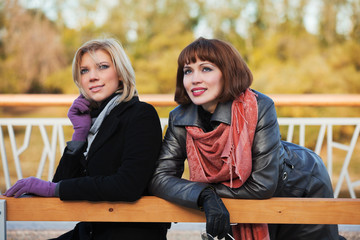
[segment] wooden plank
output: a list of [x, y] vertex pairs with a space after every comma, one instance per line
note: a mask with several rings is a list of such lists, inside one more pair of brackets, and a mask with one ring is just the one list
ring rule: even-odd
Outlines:
[[303, 198], [270, 198], [272, 199], [260, 200], [247, 200], [243, 199], [239, 201], [235, 199], [223, 199], [226, 206], [231, 214], [231, 221], [235, 222], [244, 223], [288, 223], [299, 224], [303, 223], [312, 224], [360, 224], [360, 199], [347, 199]]
[[77, 201], [62, 201], [57, 198], [43, 198], [39, 197], [13, 198], [0, 197], [0, 199], [5, 199], [7, 208], [7, 220], [10, 221], [116, 221], [139, 222], [169, 222], [173, 221], [184, 222], [191, 219], [195, 222], [201, 222], [205, 220], [203, 212], [181, 207], [156, 197], [144, 197], [134, 203], [122, 202], [99, 202]]
[[[7, 221], [105, 221], [148, 222], [205, 222], [205, 217], [204, 213], [198, 210], [186, 208], [179, 206], [157, 197], [149, 196], [142, 197], [139, 201], [133, 203], [119, 202], [98, 202], [76, 201], [62, 201], [57, 198], [43, 198], [39, 197], [17, 198], [9, 198], [1, 196], [0, 199], [6, 199], [7, 217]], [[360, 199], [340, 199], [306, 198], [273, 198], [264, 200], [230, 199], [223, 199], [224, 203], [230, 212], [231, 218], [231, 222], [238, 223], [278, 223], [339, 224], [360, 224]]]
[[[283, 106], [301, 106], [326, 107], [330, 106], [353, 107], [360, 107], [360, 94], [268, 94], [268, 96], [274, 100], [276, 106], [282, 107]], [[77, 96], [76, 94], [0, 94], [0, 107], [17, 107], [60, 106], [69, 107]], [[141, 94], [140, 99], [155, 106], [164, 106], [173, 107], [177, 106], [173, 94]]]

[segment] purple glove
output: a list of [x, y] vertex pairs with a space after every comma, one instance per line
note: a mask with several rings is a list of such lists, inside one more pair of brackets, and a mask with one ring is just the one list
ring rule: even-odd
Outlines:
[[76, 99], [75, 99], [73, 103], [68, 112], [68, 117], [72, 123], [73, 124], [74, 132], [72, 139], [74, 141], [86, 141], [87, 136], [91, 126], [91, 119], [89, 105], [90, 107], [90, 102], [86, 99], [85, 99], [83, 95], [81, 95]]
[[45, 181], [34, 177], [30, 177], [28, 178], [22, 179], [18, 181], [10, 188], [3, 194], [8, 197], [15, 196], [13, 197], [17, 198], [26, 193], [34, 194], [39, 196], [48, 197], [54, 197], [55, 193], [56, 183], [51, 182], [49, 181]]

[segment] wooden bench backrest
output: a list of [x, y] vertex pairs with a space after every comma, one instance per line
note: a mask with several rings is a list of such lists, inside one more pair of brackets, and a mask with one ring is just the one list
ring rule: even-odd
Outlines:
[[[146, 196], [134, 203], [118, 202], [99, 202], [77, 201], [62, 201], [57, 198], [30, 197], [26, 198], [9, 198], [0, 196], [0, 200], [6, 200], [6, 221], [102, 221], [147, 222], [205, 222], [205, 217], [204, 213], [198, 210], [183, 207], [153, 196]], [[360, 199], [343, 199], [339, 198], [335, 199], [311, 198], [272, 198], [264, 200], [228, 199], [223, 199], [224, 203], [230, 212], [231, 222], [236, 223], [291, 223], [296, 224], [300, 223], [315, 224], [360, 224]]]

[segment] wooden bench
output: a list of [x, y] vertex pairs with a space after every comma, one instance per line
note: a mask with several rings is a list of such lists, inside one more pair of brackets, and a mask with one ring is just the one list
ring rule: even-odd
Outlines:
[[[205, 222], [205, 216], [203, 212], [196, 210], [183, 207], [153, 196], [146, 196], [137, 201], [132, 203], [124, 202], [99, 202], [77, 201], [62, 201], [57, 198], [27, 197], [23, 198], [8, 198], [0, 195], [0, 240], [6, 240], [6, 221], [96, 221], [119, 222]], [[230, 213], [230, 221], [236, 223], [258, 223], [309, 224], [360, 224], [360, 199], [337, 198], [335, 199], [313, 198], [273, 198], [265, 200], [229, 199], [222, 199]]]

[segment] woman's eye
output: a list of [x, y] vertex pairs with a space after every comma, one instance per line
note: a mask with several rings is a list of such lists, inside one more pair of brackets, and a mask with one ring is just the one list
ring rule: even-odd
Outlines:
[[99, 69], [105, 69], [109, 68], [109, 65], [101, 64], [103, 65], [99, 65]]
[[80, 74], [84, 74], [88, 72], [88, 69], [81, 69], [80, 72]]
[[204, 67], [203, 70], [204, 72], [208, 72], [213, 70], [212, 69], [208, 67]]
[[184, 69], [183, 72], [184, 70], [184, 75], [187, 75], [191, 73], [192, 71], [189, 69]]

